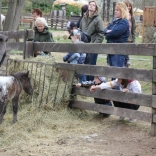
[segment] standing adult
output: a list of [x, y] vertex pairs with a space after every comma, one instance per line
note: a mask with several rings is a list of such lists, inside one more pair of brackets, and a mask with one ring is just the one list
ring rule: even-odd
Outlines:
[[[43, 13], [42, 12], [39, 8], [35, 8], [32, 12], [32, 16], [34, 21], [33, 26], [35, 26], [35, 22], [38, 17], [43, 17]], [[47, 22], [46, 21], [45, 25], [48, 26]]]
[[[91, 43], [102, 43], [103, 39], [104, 39], [103, 32], [104, 27], [104, 23], [99, 14], [99, 8], [96, 1], [95, 0], [91, 0], [91, 2], [90, 0], [88, 6], [88, 10], [84, 15], [84, 16], [81, 21], [80, 24], [80, 29], [85, 32], [91, 36]], [[98, 54], [94, 53], [96, 54], [90, 54], [90, 59], [89, 64], [92, 65], [96, 65], [96, 61], [97, 61]], [[95, 76], [88, 76], [87, 80], [89, 81], [93, 81], [94, 77]]]
[[[47, 23], [45, 19], [46, 18], [40, 17], [38, 17], [35, 22], [34, 32], [35, 32], [34, 38], [34, 42], [54, 42], [52, 33], [51, 33], [46, 25]], [[45, 52], [36, 52], [35, 51], [34, 56], [37, 56], [38, 54], [43, 55], [47, 55], [51, 53], [47, 52], [43, 51]]]
[[[129, 15], [129, 20], [128, 18], [129, 22], [129, 30], [130, 32], [129, 37], [127, 42], [130, 43], [135, 43], [136, 31], [136, 26], [135, 19], [133, 15], [133, 6], [131, 1], [129, 0], [123, 0], [123, 1], [126, 5], [128, 7]], [[125, 63], [125, 66], [128, 67], [130, 66], [130, 60], [128, 55], [127, 55]]]
[[[104, 34], [106, 37], [107, 43], [126, 43], [128, 39], [129, 35], [129, 24], [128, 20], [129, 18], [129, 14], [128, 9], [125, 3], [121, 2], [119, 2], [116, 4], [115, 11], [115, 20], [104, 29]], [[125, 62], [126, 56], [124, 55], [116, 55], [108, 54], [108, 56], [107, 60], [109, 65], [112, 66], [121, 67], [125, 67]]]

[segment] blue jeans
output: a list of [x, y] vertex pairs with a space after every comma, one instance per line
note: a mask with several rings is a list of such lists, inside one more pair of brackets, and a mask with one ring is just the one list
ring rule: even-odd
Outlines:
[[79, 79], [79, 83], [85, 82], [86, 80], [86, 75], [78, 74], [77, 75]]
[[108, 63], [110, 66], [121, 67], [125, 67], [125, 63], [126, 57], [125, 55], [113, 55], [109, 54], [108, 57]]
[[[90, 58], [89, 65], [96, 65], [98, 54], [90, 54]], [[87, 75], [87, 76], [86, 80], [89, 81], [93, 81], [94, 80], [94, 76]]]

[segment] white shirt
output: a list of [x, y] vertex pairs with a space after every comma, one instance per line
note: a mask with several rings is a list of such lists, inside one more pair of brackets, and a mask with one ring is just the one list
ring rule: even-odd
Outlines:
[[[142, 93], [141, 86], [139, 82], [140, 81], [134, 80], [127, 85], [127, 89], [131, 92], [136, 93]], [[118, 83], [118, 79], [115, 79], [115, 80], [108, 82], [100, 84], [99, 87], [102, 89], [106, 89], [111, 88], [116, 86], [120, 86], [122, 88], [121, 84]]]

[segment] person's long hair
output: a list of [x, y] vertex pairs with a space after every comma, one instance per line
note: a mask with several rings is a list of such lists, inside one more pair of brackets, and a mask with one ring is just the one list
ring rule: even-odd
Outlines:
[[127, 79], [122, 79], [122, 80], [121, 84], [123, 88], [127, 88], [128, 83], [129, 85], [129, 80]]
[[121, 11], [121, 18], [124, 19], [124, 18], [128, 20], [129, 18], [129, 12], [127, 7], [125, 3], [123, 2], [120, 2], [116, 3], [115, 9], [117, 9]]
[[88, 5], [84, 5], [83, 7], [82, 5], [81, 12], [81, 18], [82, 18], [84, 14], [88, 9]]
[[133, 15], [133, 3], [129, 0], [124, 0], [122, 1], [126, 4], [127, 8], [129, 5], [131, 8], [131, 10], [129, 11], [132, 17]]

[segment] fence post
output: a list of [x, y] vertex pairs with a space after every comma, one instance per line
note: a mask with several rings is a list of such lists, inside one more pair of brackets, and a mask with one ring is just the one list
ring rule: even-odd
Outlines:
[[0, 67], [4, 61], [6, 57], [6, 43], [8, 39], [8, 36], [1, 34], [0, 35]]
[[25, 58], [31, 57], [34, 56], [34, 48], [33, 47], [34, 41], [26, 41], [25, 48]]
[[[23, 53], [23, 59], [24, 59], [29, 56], [27, 54], [29, 53], [26, 52], [27, 48], [27, 44], [26, 43], [28, 39], [33, 39], [34, 37], [34, 31], [32, 30], [25, 30], [24, 37], [24, 47], [25, 45]], [[31, 56], [31, 55], [30, 54], [30, 56]]]
[[[151, 130], [151, 135], [156, 136], [156, 123], [153, 122], [153, 115], [156, 114], [156, 108], [154, 107], [155, 103], [154, 105], [155, 100], [152, 100], [152, 117]], [[153, 82], [152, 80], [152, 95], [156, 95], [156, 82]], [[156, 56], [153, 56], [153, 70], [156, 69]], [[155, 46], [155, 53], [156, 51], [156, 44]]]

